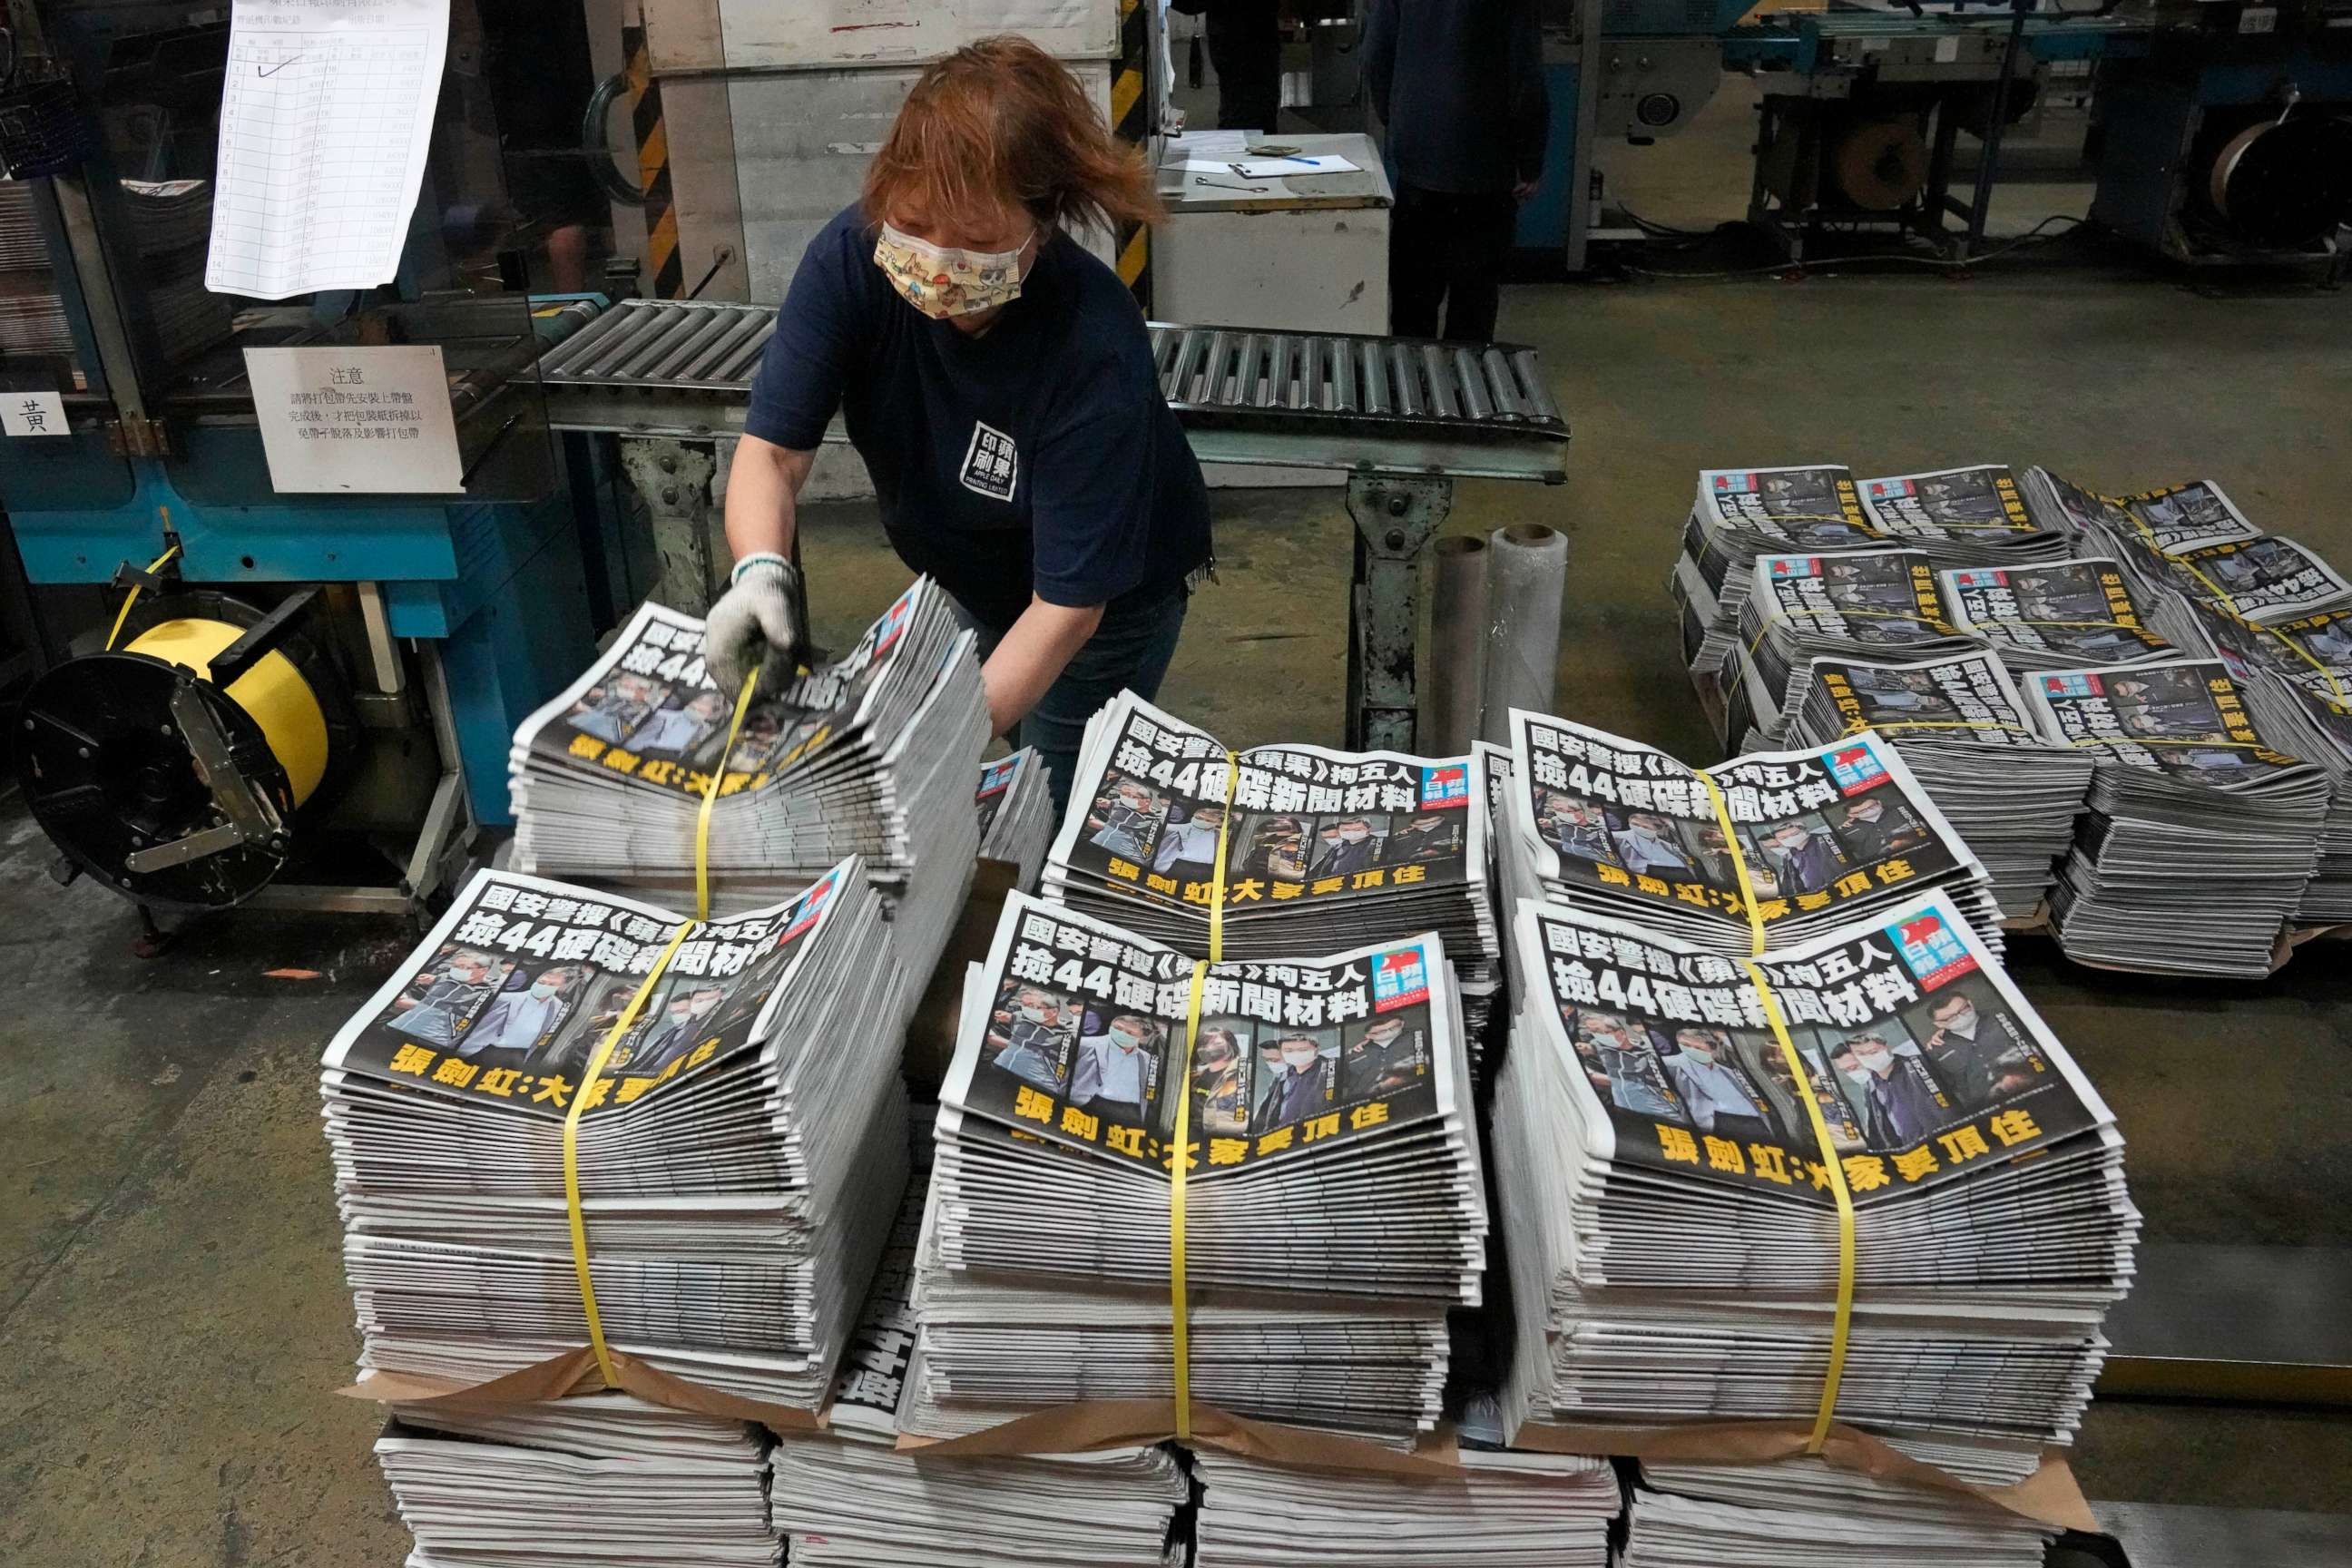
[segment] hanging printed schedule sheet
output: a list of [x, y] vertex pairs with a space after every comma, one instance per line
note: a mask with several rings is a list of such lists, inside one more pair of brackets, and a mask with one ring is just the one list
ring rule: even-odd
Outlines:
[[215, 204], [205, 287], [215, 292], [273, 300], [324, 289], [371, 288], [393, 280], [421, 184], [446, 47], [449, 0], [246, 0], [235, 8], [221, 110]]

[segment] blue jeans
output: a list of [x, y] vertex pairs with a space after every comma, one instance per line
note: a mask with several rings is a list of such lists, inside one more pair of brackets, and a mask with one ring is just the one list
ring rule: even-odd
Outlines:
[[[1159, 599], [1108, 611], [1095, 632], [1019, 725], [1013, 738], [1016, 746], [1035, 746], [1050, 773], [1051, 793], [1056, 818], [1066, 810], [1087, 721], [1124, 689], [1148, 700], [1155, 697], [1179, 641], [1189, 602], [1189, 590], [1178, 585]], [[958, 619], [978, 633], [977, 654], [983, 661], [992, 653], [1004, 630], [985, 626], [957, 603]]]

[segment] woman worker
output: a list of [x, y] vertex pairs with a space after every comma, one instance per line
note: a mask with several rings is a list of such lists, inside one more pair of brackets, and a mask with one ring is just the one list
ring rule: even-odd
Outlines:
[[963, 48], [923, 71], [867, 174], [861, 204], [836, 216], [809, 246], [776, 321], [730, 475], [725, 528], [735, 560], [730, 587], [708, 617], [705, 655], [722, 691], [736, 689], [755, 663], [766, 680], [789, 676], [806, 647], [797, 573], [790, 562], [797, 496], [835, 408], [874, 479], [886, 531], [902, 561], [939, 580], [978, 630], [992, 725], [1043, 752], [1058, 810], [1066, 802], [1087, 719], [1122, 688], [1153, 695], [1179, 638], [1192, 582], [1211, 563], [1209, 510], [1200, 468], [1161, 395], [1141, 313], [1118, 276], [1069, 237], [1074, 225], [1149, 220], [1160, 215], [1147, 164], [1113, 138], [1066, 68], [1025, 39], [998, 37]]

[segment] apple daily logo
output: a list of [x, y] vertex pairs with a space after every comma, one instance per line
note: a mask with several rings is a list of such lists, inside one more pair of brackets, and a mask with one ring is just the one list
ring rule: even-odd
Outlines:
[[1375, 1013], [1386, 1013], [1428, 999], [1428, 978], [1424, 949], [1417, 945], [1381, 953], [1374, 960], [1372, 977]]
[[1977, 963], [1959, 937], [1939, 914], [1932, 911], [1883, 929], [1885, 934], [1895, 942], [1907, 966], [1924, 985], [1931, 989], [1977, 969]]
[[1833, 777], [1843, 795], [1851, 795], [1874, 786], [1886, 777], [1886, 769], [1869, 746], [1858, 744], [1832, 751], [1827, 757]]
[[1459, 763], [1423, 768], [1422, 796], [1424, 808], [1444, 808], [1465, 805], [1469, 798], [1468, 769]]

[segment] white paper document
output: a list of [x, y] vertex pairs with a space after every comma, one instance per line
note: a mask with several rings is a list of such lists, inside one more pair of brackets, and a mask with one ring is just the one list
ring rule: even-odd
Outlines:
[[1354, 172], [1360, 166], [1344, 155], [1320, 154], [1249, 159], [1229, 165], [1234, 172], [1246, 178], [1295, 178]]
[[213, 224], [205, 281], [212, 291], [273, 300], [324, 289], [371, 288], [393, 280], [425, 169], [448, 37], [448, 0], [245, 0], [235, 7], [220, 120]]
[[445, 493], [462, 490], [462, 470], [442, 352], [438, 345], [374, 347], [249, 348], [244, 353], [272, 486], [279, 492]]
[[54, 391], [0, 393], [0, 426], [9, 437], [62, 436], [71, 435], [60, 394]]

